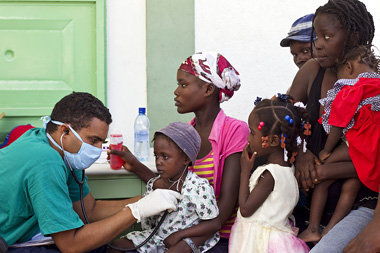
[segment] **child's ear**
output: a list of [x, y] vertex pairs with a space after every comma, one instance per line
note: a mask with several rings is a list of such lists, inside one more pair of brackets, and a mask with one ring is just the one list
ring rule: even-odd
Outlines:
[[275, 146], [279, 146], [280, 144], [280, 137], [277, 135], [272, 135], [270, 139], [270, 146], [275, 147]]
[[184, 164], [185, 166], [189, 165], [190, 161], [191, 162], [189, 157], [186, 155], [185, 156]]
[[354, 66], [351, 61], [348, 61], [345, 65], [345, 69], [347, 70], [347, 74], [348, 72], [350, 76], [353, 75], [354, 71]]

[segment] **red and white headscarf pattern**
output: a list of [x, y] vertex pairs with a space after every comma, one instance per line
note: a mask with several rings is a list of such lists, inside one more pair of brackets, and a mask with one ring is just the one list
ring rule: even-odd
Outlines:
[[179, 69], [189, 73], [196, 76], [205, 82], [210, 83], [221, 89], [220, 90], [219, 97], [219, 101], [222, 102], [226, 101], [233, 96], [234, 92], [240, 88], [240, 81], [239, 74], [235, 68], [220, 54], [211, 52], [197, 53], [191, 56], [184, 61], [179, 68]]

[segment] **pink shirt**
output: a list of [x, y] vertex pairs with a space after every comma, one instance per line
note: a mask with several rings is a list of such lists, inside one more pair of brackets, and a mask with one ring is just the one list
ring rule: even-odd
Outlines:
[[[247, 137], [249, 134], [249, 129], [247, 124], [243, 121], [226, 116], [222, 109], [221, 109], [216, 118], [213, 125], [210, 135], [208, 139], [212, 145], [214, 168], [214, 186], [215, 194], [219, 196], [224, 166], [225, 159], [230, 155], [235, 153], [242, 152], [244, 148], [247, 143]], [[191, 125], [195, 126], [195, 117], [190, 122]]]
[[[212, 145], [212, 151], [205, 157], [196, 161], [195, 165], [188, 169], [195, 172], [198, 176], [207, 178], [214, 189], [217, 201], [219, 197], [225, 159], [230, 155], [238, 152], [242, 152], [247, 142], [247, 137], [249, 133], [249, 128], [245, 122], [226, 116], [222, 109], [220, 110], [214, 122], [210, 135], [208, 139]], [[220, 231], [220, 236], [224, 238], [229, 238], [232, 226], [236, 217], [237, 208], [236, 206], [234, 212], [229, 218], [222, 227]], [[189, 123], [195, 126], [195, 118]]]

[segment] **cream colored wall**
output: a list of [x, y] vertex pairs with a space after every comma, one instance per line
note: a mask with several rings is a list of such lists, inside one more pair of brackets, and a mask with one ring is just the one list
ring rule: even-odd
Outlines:
[[[225, 55], [241, 74], [242, 87], [231, 100], [221, 105], [224, 110], [230, 115], [246, 121], [256, 96], [269, 97], [278, 92], [285, 92], [290, 85], [297, 70], [293, 62], [288, 48], [282, 48], [279, 44], [281, 39], [285, 37], [295, 19], [308, 13], [313, 13], [318, 6], [325, 4], [327, 0], [271, 0], [267, 1], [255, 0], [241, 0], [237, 1], [223, 0], [195, 0], [195, 42], [195, 51], [218, 51]], [[107, 0], [107, 27], [108, 105], [112, 113], [114, 122], [111, 126], [111, 131], [116, 125], [123, 130], [125, 142], [129, 147], [133, 147], [133, 123], [139, 106], [145, 106], [147, 102], [146, 21], [146, 2], [142, 0]], [[380, 0], [363, 0], [374, 17], [376, 29], [380, 29]], [[376, 30], [374, 44], [380, 46], [380, 35]], [[168, 111], [163, 113], [176, 113], [168, 106]], [[173, 83], [175, 86], [175, 77], [173, 72]], [[163, 60], [170, 56], [163, 55]], [[172, 92], [166, 96], [173, 96]]]
[[[279, 43], [287, 34], [292, 24], [297, 18], [310, 13], [314, 13], [317, 7], [326, 3], [328, 0], [271, 0], [267, 1], [255, 0], [241, 0], [237, 1], [223, 0], [195, 0], [195, 51], [219, 51], [234, 65], [241, 75], [242, 85], [240, 89], [231, 100], [222, 104], [223, 109], [230, 115], [246, 121], [253, 105], [256, 96], [265, 97], [270, 97], [279, 92], [285, 93], [292, 81], [298, 69], [293, 62], [289, 48], [280, 47]], [[378, 29], [375, 34], [374, 44], [380, 47], [380, 11], [380, 0], [362, 0], [374, 17], [375, 27]]]

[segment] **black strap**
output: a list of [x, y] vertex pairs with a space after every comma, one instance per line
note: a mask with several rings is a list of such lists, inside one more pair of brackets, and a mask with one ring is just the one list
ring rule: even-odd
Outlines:
[[325, 72], [325, 68], [319, 68], [317, 75], [314, 80], [311, 88], [309, 93], [308, 100], [306, 108], [309, 114], [311, 126], [311, 136], [307, 139], [308, 143], [307, 147], [314, 155], [318, 156], [319, 153], [324, 146], [327, 139], [327, 136], [321, 124], [319, 124], [318, 120], [320, 116], [320, 105], [319, 100], [321, 96], [321, 92], [322, 84]]

